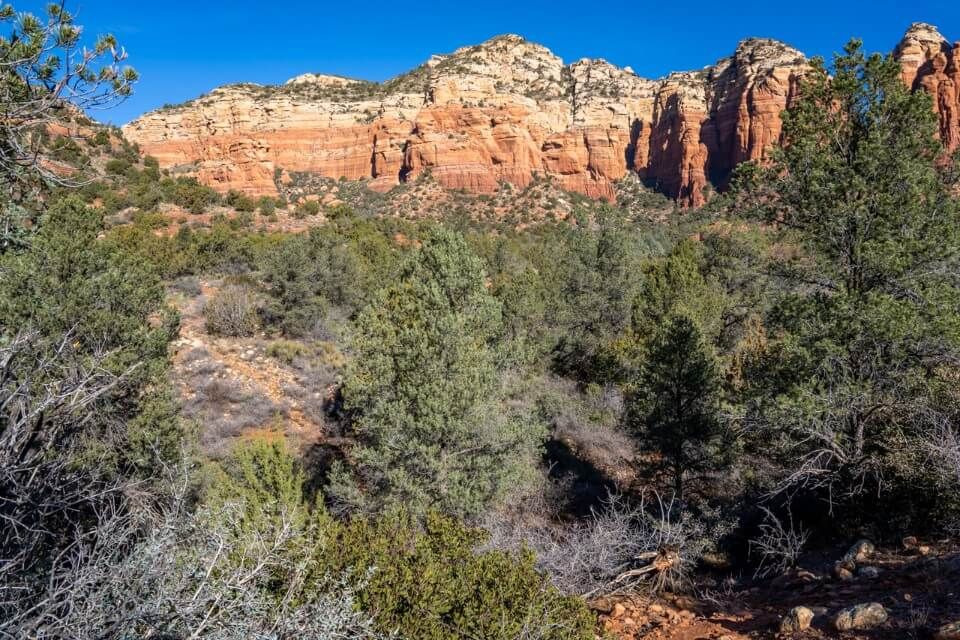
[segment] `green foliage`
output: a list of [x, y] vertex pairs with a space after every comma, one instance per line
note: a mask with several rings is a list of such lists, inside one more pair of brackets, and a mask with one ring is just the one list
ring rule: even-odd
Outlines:
[[753, 203], [766, 219], [780, 223], [780, 248], [771, 267], [785, 289], [769, 316], [770, 331], [778, 338], [762, 348], [753, 373], [756, 417], [769, 424], [782, 459], [794, 461], [787, 481], [835, 498], [870, 490], [887, 497], [909, 482], [920, 437], [945, 413], [932, 396], [945, 365], [960, 356], [960, 289], [956, 277], [960, 263], [960, 210], [946, 174], [939, 170], [935, 119], [927, 93], [910, 91], [901, 81], [899, 64], [891, 58], [863, 55], [859, 42], [853, 40], [835, 60], [832, 78], [820, 60], [805, 78], [799, 99], [784, 116], [785, 145], [768, 171], [746, 176], [744, 202]]
[[267, 436], [243, 441], [235, 447], [227, 461], [218, 470], [206, 493], [206, 504], [215, 507], [233, 502], [242, 505], [244, 521], [240, 523], [240, 530], [251, 532], [268, 530], [268, 525], [280, 526], [285, 518], [290, 519], [294, 525], [304, 523], [307, 517], [303, 491], [305, 476], [285, 440], [279, 436]]
[[256, 206], [259, 208], [261, 216], [267, 217], [274, 215], [277, 205], [275, 200], [267, 196], [263, 196], [257, 200]]
[[132, 168], [132, 164], [128, 161], [124, 159], [115, 158], [108, 161], [105, 166], [106, 173], [117, 175], [125, 175]]
[[195, 214], [204, 213], [207, 207], [220, 201], [220, 195], [211, 188], [201, 184], [194, 178], [179, 177], [175, 179], [166, 178], [161, 181], [161, 188], [164, 193], [164, 199], [180, 206]]
[[[22, 202], [53, 185], [70, 183], [71, 179], [60, 175], [46, 161], [47, 125], [56, 121], [73, 120], [87, 124], [91, 123], [82, 113], [82, 109], [104, 107], [129, 95], [138, 77], [135, 70], [120, 65], [127, 55], [111, 34], [103, 35], [87, 45], [81, 43], [82, 29], [62, 4], [48, 4], [43, 18], [27, 12], [18, 12], [10, 5], [4, 5], [0, 11], [0, 66], [3, 70], [0, 85], [0, 107], [7, 116], [0, 120], [0, 183], [19, 186], [4, 194]], [[83, 159], [74, 140], [62, 136], [53, 143], [52, 156], [75, 165]]]
[[[177, 439], [179, 426], [164, 396], [168, 345], [176, 333], [177, 318], [173, 311], [163, 305], [163, 291], [159, 276], [136, 258], [98, 240], [102, 227], [101, 216], [74, 197], [60, 200], [47, 213], [28, 251], [0, 256], [0, 329], [4, 338], [23, 328], [31, 328], [52, 340], [69, 334], [77, 351], [90, 357], [105, 353], [102, 366], [115, 375], [125, 374], [125, 385], [106, 398], [88, 429], [89, 445], [117, 465], [138, 465], [138, 461], [154, 458], [152, 453], [139, 449], [163, 441], [162, 449], [170, 453], [172, 439]], [[145, 406], [152, 406], [153, 421], [143, 412]], [[115, 425], [126, 425], [118, 433]]]
[[724, 294], [704, 271], [703, 264], [704, 248], [698, 243], [687, 239], [680, 242], [664, 259], [653, 261], [645, 267], [641, 286], [636, 301], [636, 307], [633, 324], [635, 332], [642, 336], [652, 336], [662, 324], [668, 322], [671, 317], [682, 316], [694, 322], [699, 330], [711, 339], [716, 338], [721, 331], [721, 321], [726, 300]]
[[661, 456], [662, 466], [670, 475], [674, 492], [678, 498], [683, 498], [686, 482], [690, 476], [716, 470], [728, 463], [733, 449], [730, 434], [719, 418], [719, 395], [720, 379], [717, 366], [695, 323], [684, 315], [668, 319], [650, 347], [647, 359], [627, 408], [629, 428], [638, 435], [643, 446]]
[[598, 213], [596, 232], [585, 227], [590, 221], [580, 220], [577, 227], [567, 230], [566, 249], [554, 258], [560, 261], [558, 272], [562, 283], [559, 294], [563, 303], [559, 310], [564, 331], [554, 353], [558, 371], [576, 376], [585, 381], [603, 383], [618, 380], [622, 375], [622, 366], [613, 350], [613, 343], [630, 324], [634, 282], [630, 275], [636, 268], [637, 250], [631, 244], [623, 211], [605, 207]]
[[498, 551], [476, 552], [485, 537], [481, 531], [468, 528], [450, 518], [433, 513], [427, 516], [421, 530], [416, 520], [405, 509], [384, 514], [374, 520], [354, 519], [347, 523], [334, 525], [332, 547], [326, 550], [324, 561], [331, 563], [328, 573], [347, 571], [362, 577], [370, 567], [376, 567], [360, 591], [360, 606], [373, 613], [382, 630], [397, 630], [404, 637], [428, 640], [453, 640], [466, 637], [511, 640], [530, 632], [549, 640], [586, 640], [594, 637], [595, 621], [582, 599], [561, 595], [534, 567], [534, 558], [530, 553], [512, 554]]
[[[277, 575], [276, 597], [308, 598], [312, 591], [326, 587], [330, 576], [348, 575], [357, 588], [357, 605], [373, 616], [378, 627], [385, 632], [399, 632], [401, 637], [443, 640], [467, 637], [513, 640], [526, 628], [541, 631], [546, 640], [584, 640], [593, 638], [595, 620], [581, 599], [563, 596], [534, 568], [532, 555], [478, 551], [485, 537], [481, 531], [466, 527], [452, 519], [431, 512], [422, 524], [402, 508], [372, 519], [356, 518], [341, 522], [330, 517], [320, 503], [308, 508], [303, 496], [304, 473], [281, 437], [270, 437], [241, 442], [221, 468], [214, 469], [206, 494], [205, 508], [212, 513], [239, 513], [228, 529], [237, 537], [225, 548], [243, 562], [242, 551], [256, 541], [281, 539], [280, 531], [299, 532], [276, 550], [301, 569], [298, 584], [288, 585]], [[226, 505], [236, 505], [240, 510], [224, 511]]]
[[256, 209], [256, 204], [252, 198], [240, 192], [231, 189], [224, 197], [224, 204], [235, 209], [240, 212], [252, 212]]
[[108, 129], [100, 129], [93, 137], [91, 141], [94, 145], [99, 146], [109, 146], [110, 142], [110, 137]]
[[307, 200], [296, 206], [293, 214], [296, 219], [301, 219], [318, 215], [320, 211], [320, 203], [315, 200]]
[[50, 154], [53, 159], [77, 166], [82, 165], [87, 158], [78, 144], [74, 139], [68, 136], [57, 136], [50, 147]]
[[482, 264], [456, 233], [438, 230], [431, 233], [421, 248], [406, 261], [396, 282], [384, 289], [358, 318], [353, 360], [345, 386], [346, 403], [355, 416], [353, 427], [361, 444], [354, 452], [360, 484], [342, 474], [332, 488], [337, 497], [354, 506], [379, 507], [404, 504], [420, 515], [432, 508], [459, 515], [476, 515], [523, 481], [543, 431], [536, 425], [503, 413], [496, 404], [499, 393], [493, 352], [488, 343], [501, 331], [501, 305], [487, 292]]

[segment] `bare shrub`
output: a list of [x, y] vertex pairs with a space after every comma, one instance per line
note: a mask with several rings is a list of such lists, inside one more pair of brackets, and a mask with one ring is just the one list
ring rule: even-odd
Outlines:
[[538, 568], [548, 574], [555, 585], [563, 592], [587, 597], [618, 592], [652, 591], [685, 588], [689, 583], [690, 574], [709, 542], [704, 525], [672, 500], [666, 501], [655, 495], [632, 504], [622, 497], [611, 494], [602, 509], [596, 510], [584, 521], [565, 526], [547, 523], [537, 524], [506, 520], [489, 520], [486, 527], [491, 531], [490, 547], [516, 549], [526, 546], [536, 554]]
[[945, 421], [930, 430], [924, 443], [924, 447], [938, 477], [947, 484], [960, 485], [960, 433], [949, 422]]
[[227, 284], [218, 291], [205, 303], [203, 311], [207, 330], [209, 334], [233, 337], [251, 336], [258, 328], [258, 306], [254, 296], [249, 287], [242, 284]]
[[776, 574], [782, 574], [796, 566], [799, 557], [809, 537], [809, 531], [795, 526], [791, 513], [787, 527], [769, 508], [761, 507], [765, 515], [764, 522], [759, 526], [760, 535], [749, 543], [750, 553], [759, 559], [755, 573], [755, 577], [761, 578]]
[[[922, 445], [931, 469], [939, 482], [944, 488], [943, 496], [956, 496], [960, 490], [960, 433], [949, 420], [939, 419], [929, 430], [923, 440]], [[960, 517], [957, 513], [960, 507], [956, 501], [947, 505], [946, 521], [942, 524], [951, 535], [960, 535]]]
[[262, 640], [308, 638], [321, 640], [378, 639], [371, 619], [357, 610], [354, 590], [343, 577], [318, 580], [310, 575], [309, 558], [298, 551], [309, 548], [310, 527], [294, 514], [281, 511], [277, 519], [251, 530], [243, 525], [244, 507], [235, 503], [190, 514], [185, 508], [186, 484], [184, 479], [180, 490], [168, 506], [157, 509], [130, 499], [124, 511], [101, 513], [95, 536], [78, 540], [56, 560], [46, 590], [34, 603], [0, 622], [0, 638], [40, 637], [53, 639], [96, 638], [115, 640], [138, 637], [190, 638], [216, 640], [247, 638]]
[[[75, 464], [71, 457], [89, 419], [98, 412], [105, 397], [123, 382], [126, 375], [114, 376], [100, 366], [110, 354], [79, 355], [73, 351], [74, 339], [70, 332], [55, 341], [45, 340], [34, 333], [23, 332], [7, 340], [0, 338], [0, 623], [28, 607], [38, 587], [45, 583], [49, 570], [46, 560], [63, 549], [65, 532], [79, 536], [89, 535], [92, 512], [110, 507], [119, 497], [124, 488], [119, 482], [102, 479], [94, 472], [96, 460], [85, 466]], [[17, 633], [8, 637], [25, 637]]]

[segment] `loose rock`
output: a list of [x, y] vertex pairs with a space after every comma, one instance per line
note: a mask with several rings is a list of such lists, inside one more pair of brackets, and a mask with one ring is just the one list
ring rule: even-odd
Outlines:
[[850, 581], [853, 577], [856, 566], [853, 562], [844, 560], [837, 562], [834, 566], [833, 573], [834, 577], [841, 581]]
[[947, 624], [940, 627], [934, 636], [935, 640], [960, 640], [960, 620], [952, 623]]
[[869, 579], [874, 579], [878, 577], [880, 572], [876, 567], [870, 566], [866, 566], [864, 567], [860, 567], [857, 571], [857, 575], [862, 578]]
[[802, 631], [809, 628], [815, 616], [814, 612], [809, 608], [802, 606], [792, 608], [782, 620], [780, 626], [781, 633], [792, 633]]
[[867, 604], [860, 604], [840, 611], [834, 619], [834, 626], [838, 631], [860, 630], [871, 629], [884, 623], [889, 617], [885, 608], [880, 603], [871, 603]]
[[854, 544], [847, 552], [842, 559], [848, 562], [862, 562], [870, 558], [875, 551], [875, 545], [867, 539], [861, 539]]

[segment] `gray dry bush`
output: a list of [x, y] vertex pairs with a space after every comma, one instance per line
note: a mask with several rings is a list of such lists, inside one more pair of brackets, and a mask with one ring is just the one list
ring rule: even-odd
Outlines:
[[178, 493], [166, 508], [152, 508], [127, 497], [124, 509], [101, 513], [96, 536], [79, 540], [55, 559], [46, 588], [36, 605], [0, 622], [0, 638], [98, 638], [116, 640], [138, 637], [191, 638], [202, 640], [274, 640], [296, 638], [319, 640], [372, 640], [382, 637], [374, 631], [372, 619], [357, 611], [354, 590], [343, 577], [333, 577], [305, 589], [309, 566], [293, 551], [306, 542], [307, 533], [294, 517], [281, 513], [276, 523], [250, 534], [242, 525], [244, 506], [235, 503], [190, 514], [185, 508], [188, 482], [183, 479]]
[[588, 597], [619, 592], [678, 590], [688, 586], [691, 573], [710, 542], [704, 524], [679, 508], [678, 504], [656, 495], [632, 505], [620, 496], [610, 495], [602, 508], [583, 521], [562, 527], [545, 522], [529, 523], [514, 517], [492, 516], [484, 525], [492, 533], [487, 547], [515, 550], [526, 547], [535, 553], [539, 569], [547, 574], [558, 588], [565, 593]]
[[764, 521], [760, 526], [760, 535], [749, 542], [750, 553], [758, 560], [755, 577], [761, 578], [776, 574], [782, 574], [796, 566], [799, 557], [809, 537], [809, 531], [795, 525], [791, 514], [787, 525], [769, 509], [765, 507], [760, 507], [765, 515]]
[[240, 337], [252, 335], [258, 328], [258, 307], [256, 299], [249, 287], [243, 284], [228, 284], [223, 287], [208, 300], [203, 309], [207, 332], [211, 334], [232, 337]]

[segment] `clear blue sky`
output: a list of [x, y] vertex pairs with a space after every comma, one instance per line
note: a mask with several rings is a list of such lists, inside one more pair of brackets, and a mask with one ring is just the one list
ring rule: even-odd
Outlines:
[[[254, 2], [247, 0], [66, 0], [89, 35], [113, 32], [127, 49], [142, 78], [133, 97], [119, 107], [99, 115], [99, 119], [121, 124], [163, 104], [184, 101], [225, 83], [244, 81], [275, 84], [303, 72], [324, 72], [381, 81], [416, 66], [434, 53], [442, 53], [504, 33], [516, 33], [548, 47], [567, 61], [598, 56], [648, 77], [659, 77], [671, 71], [700, 68], [732, 52], [739, 39], [752, 36], [779, 38], [810, 55], [830, 55], [852, 36], [863, 38], [869, 50], [890, 51], [912, 21], [935, 23], [947, 38], [960, 40], [960, 2], [941, 0], [877, 0], [873, 2], [806, 0], [719, 0], [570, 2], [562, 0], [462, 2], [457, 0], [378, 3], [358, 0]], [[43, 3], [12, 1], [18, 10], [42, 8]]]

